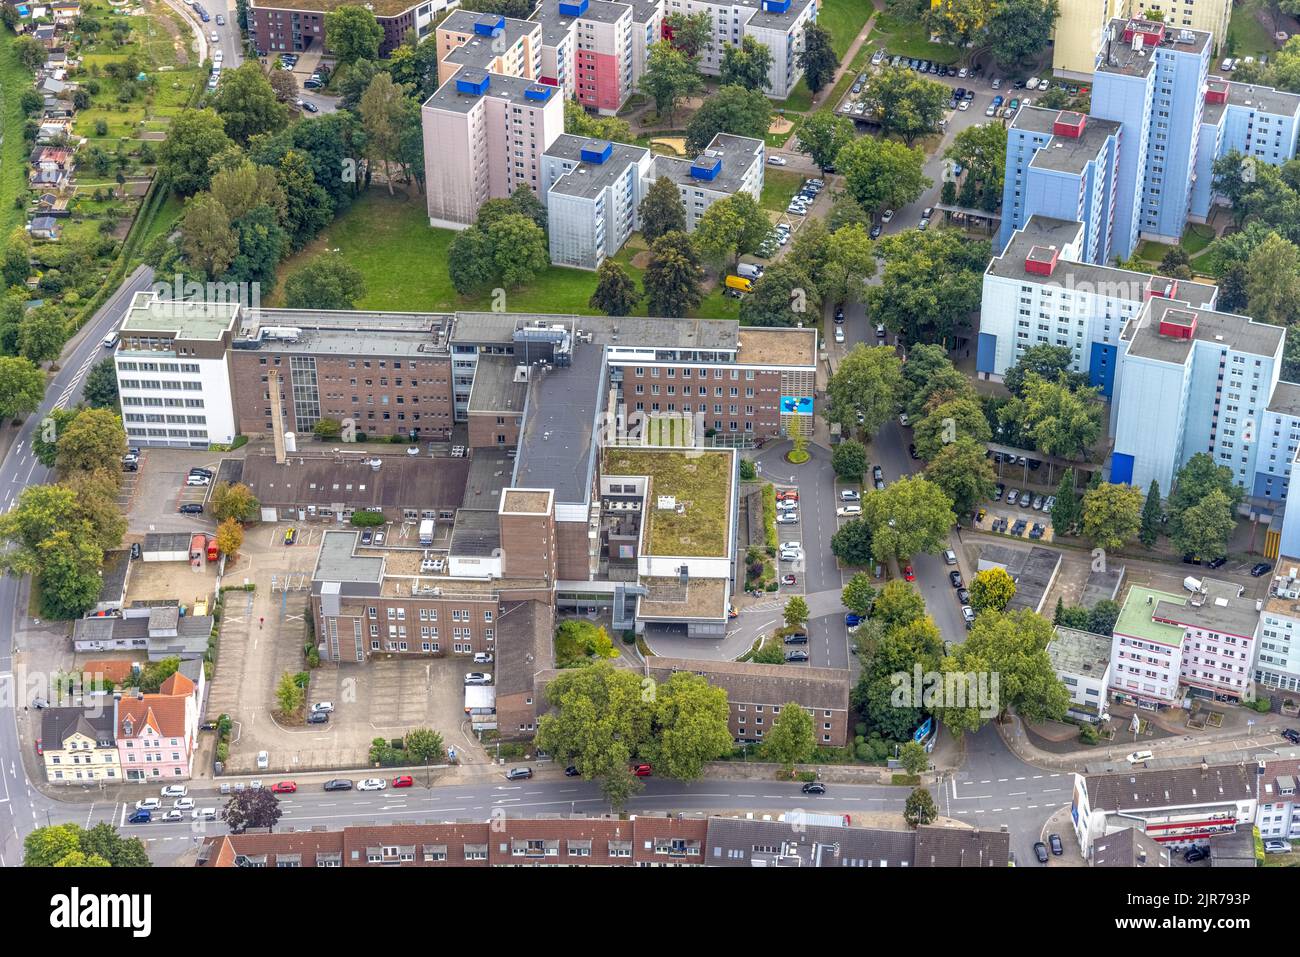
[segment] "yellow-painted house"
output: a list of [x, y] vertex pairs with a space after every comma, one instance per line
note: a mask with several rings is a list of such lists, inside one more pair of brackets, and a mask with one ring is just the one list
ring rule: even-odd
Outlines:
[[123, 781], [115, 732], [115, 702], [111, 696], [98, 699], [99, 704], [83, 708], [59, 707], [46, 709], [42, 714], [41, 735], [37, 748], [41, 750], [48, 782], [54, 784], [80, 784], [99, 781], [118, 783]]

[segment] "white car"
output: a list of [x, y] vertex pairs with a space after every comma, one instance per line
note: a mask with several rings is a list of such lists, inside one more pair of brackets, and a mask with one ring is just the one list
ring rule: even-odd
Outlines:
[[162, 787], [160, 793], [163, 798], [172, 798], [183, 797], [187, 795], [187, 787], [184, 785], [176, 784]]
[[311, 707], [311, 713], [332, 713], [335, 709], [332, 702], [324, 701], [315, 703]]
[[1140, 750], [1129, 754], [1126, 758], [1127, 762], [1132, 764], [1144, 763], [1153, 759], [1153, 752], [1149, 750]]
[[186, 486], [191, 487], [206, 487], [212, 482], [209, 477], [201, 475], [191, 475], [187, 477]]
[[136, 810], [158, 810], [161, 806], [161, 801], [156, 798], [147, 798], [136, 802], [135, 807]]
[[482, 672], [470, 672], [465, 675], [464, 685], [486, 685], [491, 683], [491, 674]]
[[769, 165], [778, 166], [787, 166], [787, 160], [781, 156], [773, 155], [769, 155], [767, 161]]
[[845, 337], [843, 329], [837, 326], [834, 332], [834, 341], [837, 343], [845, 343]]
[[791, 499], [782, 499], [775, 504], [778, 511], [792, 511], [797, 509], [798, 503]]
[[797, 524], [799, 520], [797, 512], [793, 511], [788, 511], [779, 514], [776, 520], [776, 524]]
[[909, 423], [908, 417], [906, 413], [900, 413], [899, 418], [899, 424], [904, 427], [907, 427]]
[[1032, 77], [1026, 81], [1025, 89], [1033, 91], [1032, 90], [1037, 90], [1040, 82], [1037, 77]]
[[785, 561], [796, 562], [802, 560], [803, 553], [801, 548], [786, 548], [782, 547], [780, 554], [781, 560]]
[[188, 797], [184, 797], [173, 800], [173, 808], [180, 810], [192, 810], [195, 806], [195, 802], [193, 798]]
[[184, 816], [182, 811], [177, 809], [166, 811], [167, 812], [153, 819], [157, 821], [168, 822], [175, 822], [183, 820]]
[[217, 819], [218, 813], [216, 808], [195, 808], [191, 813], [192, 820], [213, 821]]
[[842, 489], [840, 492], [840, 500], [844, 502], [860, 502], [860, 495], [855, 489]]
[[892, 219], [894, 215], [894, 211], [891, 209], [886, 209], [881, 216], [882, 223], [889, 223]]
[[116, 332], [111, 332], [105, 336], [102, 342], [103, 347], [112, 349], [117, 343], [119, 338]]
[[970, 106], [970, 100], [963, 99], [963, 100], [959, 102], [958, 107], [958, 111], [967, 111]]
[[489, 664], [493, 662], [494, 658], [493, 654], [490, 652], [480, 652], [474, 654], [473, 661], [476, 664]]
[[370, 791], [383, 790], [386, 786], [385, 780], [372, 778], [373, 779], [366, 779], [358, 783], [357, 788], [358, 791]]
[[269, 766], [269, 753], [264, 750], [258, 752], [256, 760], [258, 770], [266, 770]]
[[862, 512], [861, 506], [856, 504], [842, 506], [837, 508], [836, 513], [838, 517], [847, 517], [860, 516]]

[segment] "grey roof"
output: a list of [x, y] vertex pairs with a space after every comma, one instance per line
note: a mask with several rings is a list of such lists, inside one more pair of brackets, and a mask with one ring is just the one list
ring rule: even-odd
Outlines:
[[[1025, 283], [1094, 291], [1099, 294], [1143, 302], [1153, 274], [1143, 273], [1060, 258], [1051, 276], [1026, 272], [1025, 263], [1031, 249], [1037, 246], [1054, 246], [1058, 249], [1076, 243], [1083, 227], [1079, 222], [1037, 215], [1031, 217], [1021, 229], [1015, 232], [1002, 254], [992, 259], [987, 269], [988, 274], [1013, 279]], [[1179, 280], [1176, 285], [1175, 300], [1200, 308], [1212, 306], [1217, 296], [1217, 287], [1207, 284]]]
[[[1275, 89], [1266, 86], [1227, 81], [1228, 104], [1270, 114], [1293, 116], [1300, 112], [1300, 95]], [[1220, 79], [1215, 76], [1210, 79]]]
[[1126, 26], [1129, 22], [1150, 25], [1152, 21], [1145, 21], [1140, 18], [1121, 19], [1115, 18], [1110, 21], [1110, 29], [1116, 34], [1113, 42], [1103, 43], [1103, 59], [1097, 68], [1098, 72], [1120, 73], [1135, 76], [1145, 76], [1149, 74], [1156, 57], [1152, 55], [1153, 51], [1181, 53], [1200, 55], [1212, 43], [1212, 35], [1204, 31], [1183, 29], [1170, 26], [1165, 29], [1166, 42], [1155, 47], [1143, 47], [1141, 54], [1123, 41], [1123, 34]]
[[577, 18], [561, 13], [559, 9], [560, 0], [541, 0], [532, 17], [542, 24], [544, 43], [555, 46], [571, 28], [575, 20], [590, 20], [596, 22], [615, 23], [631, 9], [627, 4], [611, 2], [604, 0], [591, 0], [586, 11]]
[[1090, 571], [1084, 587], [1080, 603], [1083, 607], [1091, 609], [1101, 600], [1116, 600], [1125, 576], [1126, 566], [1108, 563], [1104, 569]]
[[1060, 552], [1038, 545], [1025, 549], [997, 543], [982, 544], [978, 565], [980, 570], [995, 566], [1001, 566], [1015, 579], [1016, 591], [1007, 608], [1013, 610], [1025, 609], [1039, 611], [1059, 567], [1061, 560]]
[[1064, 172], [1078, 173], [1101, 152], [1110, 137], [1119, 135], [1122, 123], [1086, 116], [1082, 133], [1078, 138], [1053, 134], [1055, 119], [1064, 111], [1044, 109], [1032, 106], [1018, 112], [1011, 126], [1017, 128], [1026, 128], [1038, 132], [1052, 134], [1049, 142], [1034, 153], [1030, 166]]
[[358, 556], [354, 554], [359, 538], [359, 532], [338, 530], [324, 532], [313, 575], [313, 581], [378, 584], [382, 581], [383, 559], [377, 556]]
[[489, 557], [500, 551], [501, 539], [498, 513], [494, 510], [461, 508], [457, 511], [449, 549], [449, 553], [454, 556], [479, 557]]
[[1163, 846], [1134, 827], [1126, 827], [1120, 830], [1094, 840], [1092, 847], [1092, 867], [1169, 867], [1168, 852]]
[[[575, 162], [579, 164], [552, 184], [549, 191], [561, 194], [583, 197], [594, 197], [615, 183], [626, 173], [628, 166], [638, 163], [649, 155], [649, 150], [642, 147], [616, 142], [595, 140], [570, 134], [561, 134], [547, 151], [546, 155]], [[602, 148], [605, 142], [610, 142], [613, 148], [610, 157], [601, 163], [581, 161], [581, 150], [585, 147]]]
[[[431, 95], [423, 104], [424, 108], [440, 109], [468, 114], [484, 97], [496, 98], [518, 103], [522, 107], [543, 107], [548, 102], [525, 99], [525, 90], [540, 85], [534, 80], [490, 72], [488, 87], [483, 94], [460, 93], [456, 85], [458, 79], [482, 75], [482, 71], [470, 66], [463, 66]], [[562, 95], [555, 87], [545, 87], [552, 91], [551, 96]]]
[[1257, 866], [1253, 828], [1241, 827], [1233, 831], [1213, 836], [1210, 840], [1211, 860], [1211, 867], [1218, 868], [1228, 867], [1245, 868], [1253, 868]]
[[[336, 312], [300, 309], [260, 309], [247, 315], [232, 343], [235, 348], [273, 352], [417, 358], [446, 355], [452, 318], [449, 314], [354, 311]], [[271, 327], [290, 328], [298, 330], [297, 339], [259, 338], [259, 332]]]
[[1295, 416], [1300, 416], [1300, 384], [1279, 380], [1275, 387], [1267, 407], [1269, 411]]
[[[1256, 322], [1244, 316], [1204, 309], [1192, 310], [1197, 320], [1193, 340], [1160, 335], [1159, 326], [1169, 310], [1187, 311], [1186, 306], [1176, 300], [1153, 297], [1124, 330], [1121, 337], [1129, 343], [1128, 354], [1156, 360], [1180, 364], [1185, 362], [1191, 350], [1193, 341], [1212, 342], [1234, 351], [1269, 357], [1277, 356], [1281, 350], [1285, 331], [1282, 327]], [[1184, 284], [1180, 282], [1179, 287], [1180, 294]]]
[[758, 0], [731, 0], [729, 5], [735, 7], [757, 7], [752, 17], [747, 21], [749, 25], [771, 29], [789, 29], [799, 15], [811, 4], [814, 0], [795, 0], [791, 4], [789, 10], [784, 13], [777, 13], [764, 10]]
[[596, 451], [593, 435], [604, 389], [603, 348], [576, 340], [573, 344], [572, 365], [533, 375], [529, 383], [528, 412], [521, 434], [512, 485], [518, 487], [554, 489], [556, 503], [586, 503], [590, 492]]
[[146, 533], [141, 553], [172, 552], [182, 551], [187, 553], [194, 533]]
[[916, 835], [915, 867], [1007, 867], [1010, 859], [1010, 834], [1005, 831], [986, 831], [978, 828], [932, 826], [918, 827]]
[[522, 414], [528, 386], [527, 376], [520, 378], [516, 377], [517, 364], [513, 357], [484, 355], [477, 362], [468, 408], [469, 413], [484, 412]]
[[649, 659], [651, 676], [664, 680], [679, 671], [702, 675], [711, 685], [723, 688], [731, 702], [774, 705], [779, 707], [791, 702], [810, 709], [847, 711], [849, 704], [849, 670], [843, 669], [762, 664], [746, 662], [660, 657]]
[[514, 463], [503, 451], [489, 448], [474, 449], [461, 503], [461, 508], [497, 510], [500, 501], [500, 492], [510, 484]]
[[452, 345], [513, 345], [515, 332], [543, 321], [547, 324], [565, 324], [577, 332], [590, 333], [593, 344], [613, 346], [651, 346], [659, 348], [734, 353], [738, 350], [739, 326], [732, 320], [705, 320], [689, 318], [580, 316], [568, 314], [457, 312], [449, 338]]
[[633, 8], [633, 19], [635, 23], [647, 23], [655, 16], [663, 12], [662, 0], [628, 0], [628, 5]]
[[[470, 35], [470, 40], [445, 55], [447, 61], [483, 68], [498, 55], [498, 51], [504, 52], [514, 46], [520, 38], [533, 33], [538, 27], [533, 21], [505, 18], [504, 44], [496, 44], [492, 37], [475, 33], [475, 21], [485, 16], [470, 9], [454, 10], [438, 27], [439, 30], [452, 30]], [[495, 19], [497, 15], [486, 15]]]
[[1055, 670], [1070, 674], [1083, 675], [1101, 680], [1109, 666], [1112, 643], [1112, 638], [1076, 629], [1056, 626], [1054, 639], [1047, 645], [1047, 654]]
[[[537, 672], [553, 668], [553, 653], [554, 611], [548, 603], [535, 601], [504, 603], [496, 619], [495, 662], [495, 683], [498, 696], [532, 692], [535, 687], [534, 677]], [[539, 711], [545, 706], [539, 701]]]
[[764, 150], [763, 140], [718, 133], [699, 156], [711, 153], [722, 155], [722, 166], [715, 179], [709, 181], [696, 178], [690, 174], [695, 160], [659, 155], [654, 156], [653, 179], [665, 176], [682, 186], [733, 194], [742, 188], [745, 174]]
[[115, 742], [115, 723], [112, 699], [107, 699], [102, 709], [87, 707], [55, 707], [44, 709], [41, 718], [41, 738], [47, 750], [62, 746], [63, 742], [74, 733], [82, 733], [96, 742], [111, 745]]
[[798, 867], [911, 867], [915, 856], [916, 838], [912, 831], [846, 827], [832, 827], [819, 824], [805, 824], [794, 828], [789, 819], [785, 822], [713, 817], [708, 822], [707, 842], [703, 865], [717, 867], [793, 866]]
[[122, 602], [125, 591], [130, 565], [130, 549], [116, 549], [105, 553], [101, 574], [102, 581], [99, 597], [99, 602]]
[[1130, 771], [1086, 776], [1086, 783], [1090, 805], [1093, 810], [1116, 811], [1137, 811], [1175, 807], [1231, 804], [1237, 801], [1252, 801], [1255, 796], [1255, 764], [1224, 765], [1144, 771]]
[[[461, 503], [470, 466], [468, 458], [392, 455], [381, 457], [377, 451], [372, 457], [352, 453], [336, 455], [290, 455], [285, 465], [278, 465], [272, 455], [251, 455], [245, 458], [242, 479], [264, 507], [286, 507], [365, 508], [431, 510], [453, 510]], [[382, 460], [382, 465], [377, 471], [367, 463]]]
[[224, 335], [234, 327], [240, 311], [240, 303], [206, 299], [176, 300], [163, 299], [151, 290], [141, 290], [135, 294], [119, 331], [125, 336], [135, 333], [171, 333], [176, 339], [185, 340], [221, 341]]
[[1165, 600], [1156, 603], [1154, 617], [1203, 630], [1247, 637], [1253, 637], [1259, 614], [1255, 608], [1253, 597], [1238, 597], [1243, 589], [1237, 584], [1211, 579], [1202, 579], [1203, 601], [1195, 604], [1190, 597], [1182, 603]]

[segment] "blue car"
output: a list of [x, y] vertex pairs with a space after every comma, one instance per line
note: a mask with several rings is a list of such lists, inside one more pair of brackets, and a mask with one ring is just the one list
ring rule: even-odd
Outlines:
[[850, 613], [845, 615], [845, 621], [846, 627], [856, 627], [863, 621], [862, 617], [856, 614]]
[[150, 810], [145, 809], [137, 809], [128, 817], [128, 823], [133, 824], [139, 824], [150, 823], [152, 819]]

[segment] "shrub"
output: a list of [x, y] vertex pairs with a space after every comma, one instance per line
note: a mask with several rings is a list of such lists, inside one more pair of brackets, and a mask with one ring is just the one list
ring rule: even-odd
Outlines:
[[357, 511], [352, 514], [350, 521], [353, 526], [360, 527], [373, 527], [385, 524], [386, 520], [381, 512], [361, 511]]
[[223, 741], [216, 746], [216, 759], [224, 764], [229, 760], [229, 746], [227, 742]]
[[1082, 743], [1090, 745], [1096, 744], [1100, 741], [1100, 736], [1096, 728], [1091, 724], [1086, 723], [1081, 726], [1080, 731], [1079, 738]]
[[797, 781], [804, 783], [809, 783], [815, 781], [817, 776], [815, 772], [811, 771], [799, 771], [795, 776]]

